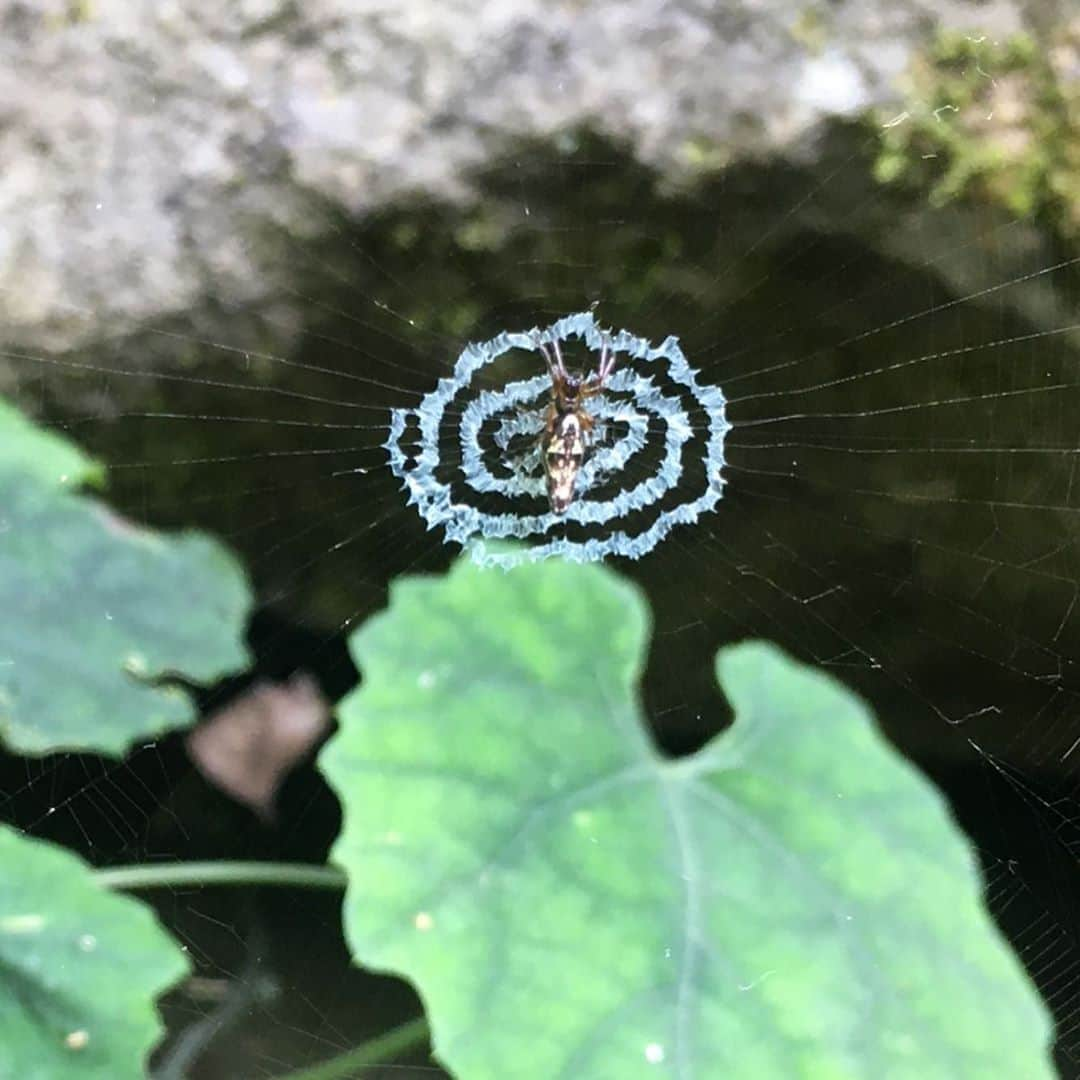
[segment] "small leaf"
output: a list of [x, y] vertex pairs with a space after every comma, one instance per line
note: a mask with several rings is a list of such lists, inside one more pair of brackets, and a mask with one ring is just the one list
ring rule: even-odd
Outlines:
[[260, 680], [211, 715], [189, 733], [184, 744], [193, 765], [211, 783], [269, 822], [274, 818], [276, 797], [285, 777], [306, 758], [331, 727], [330, 707], [314, 677], [305, 672], [296, 672], [286, 682], [274, 683]]
[[634, 688], [643, 660], [647, 618], [640, 596], [604, 569], [551, 563], [500, 574], [460, 563], [446, 579], [408, 579], [395, 584], [389, 611], [368, 622], [351, 640], [364, 682], [342, 705], [342, 729], [323, 754], [323, 766], [344, 805], [344, 829], [332, 854], [351, 879], [345, 902], [346, 932], [357, 961], [412, 978], [428, 1005], [436, 1055], [462, 1078], [804, 1077], [1051, 1076], [1047, 1012], [983, 907], [976, 862], [936, 791], [880, 738], [865, 707], [834, 680], [761, 643], [721, 651], [718, 673], [736, 713], [735, 724], [691, 758], [661, 759], [646, 737]]
[[187, 959], [143, 904], [126, 897], [108, 893], [94, 882], [88, 867], [64, 849], [23, 836], [0, 825], [0, 1036], [0, 1076], [44, 1080], [114, 1080], [145, 1075], [145, 1059], [163, 1031], [153, 1000], [188, 972]]
[[[97, 501], [41, 482], [63, 468], [84, 479], [94, 476], [91, 465], [66, 443], [39, 442], [40, 468], [25, 468], [3, 450], [0, 456], [0, 737], [17, 752], [42, 753], [58, 749], [83, 749], [120, 754], [132, 741], [194, 720], [194, 705], [184, 690], [159, 680], [173, 674], [195, 682], [210, 682], [249, 663], [243, 637], [251, 596], [238, 563], [210, 538], [192, 532], [168, 536], [134, 527]], [[36, 439], [32, 433], [16, 431], [16, 441]]]
[[79, 448], [56, 433], [39, 428], [8, 403], [0, 398], [0, 472], [17, 472], [33, 476], [50, 486], [76, 488], [84, 484], [100, 485], [104, 478], [103, 468]]

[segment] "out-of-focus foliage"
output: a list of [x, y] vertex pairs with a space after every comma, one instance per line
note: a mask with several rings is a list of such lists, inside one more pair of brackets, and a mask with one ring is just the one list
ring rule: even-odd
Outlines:
[[251, 597], [243, 572], [231, 555], [209, 537], [192, 532], [169, 536], [138, 528], [112, 513], [106, 506], [71, 489], [102, 477], [99, 468], [79, 450], [54, 434], [40, 431], [6, 405], [0, 411], [0, 665], [0, 738], [16, 751], [38, 753], [71, 747], [119, 754], [136, 738], [190, 722], [196, 714], [185, 691], [161, 680], [169, 675], [206, 683], [247, 664], [243, 635]]
[[0, 398], [0, 469], [4, 474], [19, 473], [36, 479], [49, 488], [73, 488], [83, 485], [100, 485], [105, 478], [102, 467], [71, 442], [56, 433], [38, 428], [9, 403]]
[[12, 829], [0, 828], [0, 1077], [22, 1080], [114, 1080], [143, 1076], [145, 1059], [163, 1031], [153, 1000], [188, 971], [187, 959], [143, 904], [109, 893], [94, 882], [89, 870], [78, 858], [51, 844], [22, 837]]
[[357, 961], [414, 979], [428, 1007], [436, 1054], [461, 1078], [506, 1077], [821, 1076], [1049, 1076], [1050, 1023], [1042, 1004], [982, 906], [976, 861], [935, 790], [881, 739], [865, 707], [835, 681], [760, 643], [721, 651], [717, 675], [735, 710], [735, 725], [691, 757], [671, 762], [657, 754], [644, 728], [635, 689], [646, 643], [647, 611], [639, 594], [605, 569], [548, 562], [502, 574], [459, 563], [446, 579], [402, 578], [393, 587], [389, 612], [370, 620], [351, 640], [364, 682], [342, 706], [342, 729], [321, 758], [344, 807], [344, 829], [332, 855], [350, 876], [345, 912], [347, 934]]
[[1050, 40], [1038, 41], [1024, 33], [1001, 41], [957, 32], [942, 33], [931, 52], [909, 71], [908, 109], [884, 121], [876, 175], [885, 181], [900, 180], [928, 191], [932, 201], [939, 204], [961, 195], [1006, 208], [1011, 214], [1035, 215], [1066, 237], [1080, 238], [1080, 35], [1080, 20], [1055, 30]]

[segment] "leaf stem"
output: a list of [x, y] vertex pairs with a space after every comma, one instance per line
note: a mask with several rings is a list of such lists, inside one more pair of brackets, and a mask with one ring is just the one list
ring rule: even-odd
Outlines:
[[347, 883], [345, 873], [336, 867], [298, 863], [239, 861], [205, 861], [121, 866], [102, 869], [94, 873], [95, 880], [104, 888], [123, 890], [185, 886], [270, 885], [289, 887], [343, 889]]
[[278, 1080], [336, 1080], [343, 1077], [353, 1078], [360, 1075], [356, 1070], [372, 1065], [383, 1064], [428, 1039], [429, 1030], [426, 1020], [421, 1017], [407, 1022], [384, 1033], [344, 1053], [312, 1067], [289, 1073]]

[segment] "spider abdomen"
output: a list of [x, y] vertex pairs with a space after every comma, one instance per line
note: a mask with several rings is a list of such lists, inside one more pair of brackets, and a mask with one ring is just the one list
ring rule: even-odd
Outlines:
[[543, 461], [546, 475], [548, 496], [552, 511], [558, 515], [564, 514], [573, 500], [575, 483], [587, 450], [587, 429], [577, 411], [557, 412], [549, 422], [543, 448]]

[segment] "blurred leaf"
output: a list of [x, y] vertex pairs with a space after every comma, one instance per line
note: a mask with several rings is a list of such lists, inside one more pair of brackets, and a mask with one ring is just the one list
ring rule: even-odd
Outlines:
[[38, 753], [74, 748], [119, 754], [134, 740], [194, 720], [194, 706], [182, 688], [156, 682], [171, 673], [203, 684], [248, 664], [243, 636], [250, 599], [245, 577], [233, 557], [208, 537], [193, 533], [168, 536], [133, 527], [97, 501], [42, 483], [56, 474], [92, 478], [94, 466], [73, 447], [18, 424], [10, 425], [4, 413], [0, 422], [0, 542], [0, 738], [17, 751]]
[[461, 1077], [870, 1077], [1049, 1077], [1050, 1022], [1040, 1000], [982, 906], [976, 863], [935, 790], [880, 738], [864, 705], [832, 679], [756, 642], [725, 649], [718, 658], [719, 677], [736, 713], [735, 725], [690, 759], [661, 759], [645, 735], [634, 687], [642, 665], [647, 619], [639, 594], [602, 568], [546, 563], [501, 574], [461, 562], [446, 579], [406, 579], [395, 584], [389, 611], [365, 624], [352, 641], [364, 682], [342, 705], [342, 729], [323, 754], [324, 767], [344, 806], [344, 829], [332, 855], [350, 876], [344, 916], [356, 960], [412, 978], [427, 1002], [436, 1055]]
[[51, 486], [75, 488], [82, 484], [101, 484], [104, 475], [101, 466], [73, 444], [55, 433], [37, 427], [10, 404], [0, 398], [0, 472], [18, 472], [35, 477]]
[[0, 1077], [24, 1080], [69, 1080], [74, 1077], [105, 1080], [143, 1076], [146, 1057], [163, 1031], [153, 999], [185, 975], [188, 967], [184, 954], [158, 925], [151, 911], [135, 900], [107, 892], [94, 882], [87, 866], [67, 851], [0, 826], [0, 1033]]

